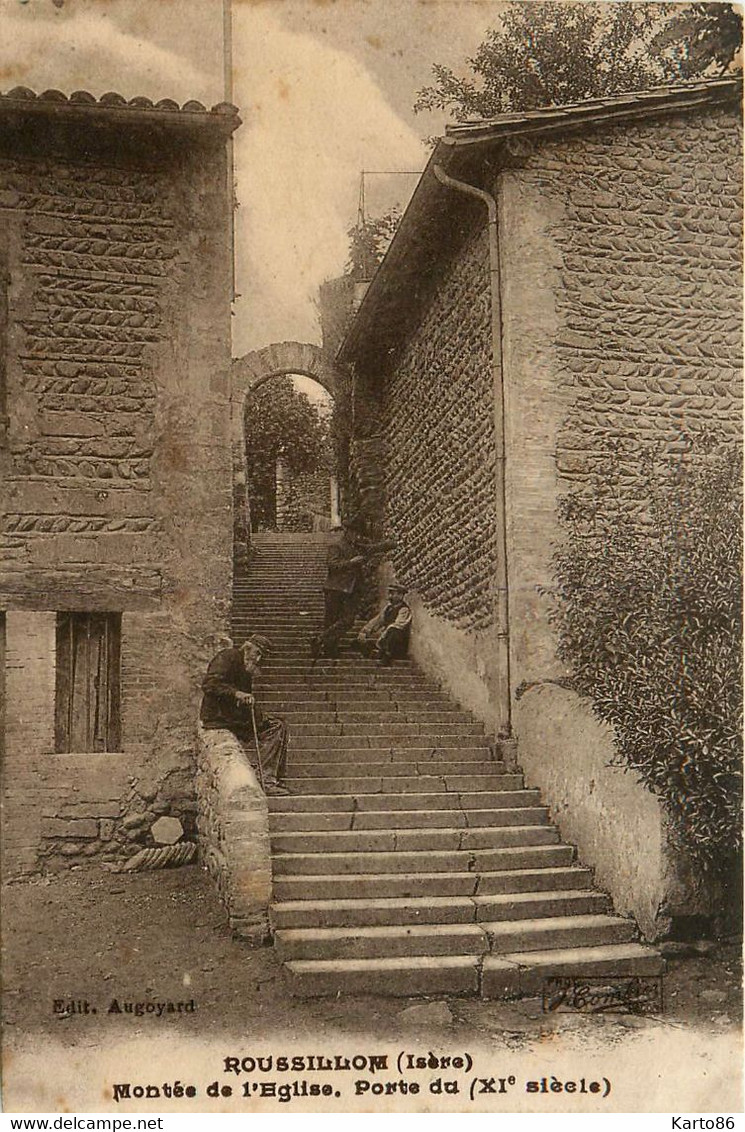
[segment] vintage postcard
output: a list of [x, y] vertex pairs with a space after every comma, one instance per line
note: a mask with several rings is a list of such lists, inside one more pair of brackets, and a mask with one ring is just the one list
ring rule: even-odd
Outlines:
[[2, 785], [2, 1102], [6, 1114], [312, 1113], [677, 1114], [679, 1128], [734, 1128], [742, 1106], [741, 432], [742, 306], [741, 8], [728, 4], [482, 0], [0, 0], [0, 718]]

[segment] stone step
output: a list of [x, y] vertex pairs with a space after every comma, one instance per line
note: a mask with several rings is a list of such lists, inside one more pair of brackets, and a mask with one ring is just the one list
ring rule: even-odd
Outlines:
[[310, 831], [274, 831], [271, 836], [271, 852], [288, 854], [374, 852], [448, 851], [459, 852], [505, 847], [557, 843], [560, 837], [555, 826], [536, 824], [526, 826], [494, 826], [459, 829], [436, 828]]
[[339, 928], [321, 927], [280, 929], [274, 933], [274, 945], [282, 962], [289, 960], [379, 958], [395, 956], [482, 955], [488, 951], [488, 939], [480, 926], [470, 923], [411, 925], [391, 925], [372, 927]]
[[[414, 713], [422, 714], [437, 713], [442, 718], [443, 706], [431, 700], [405, 700], [384, 692], [367, 701], [353, 700], [347, 702], [325, 692], [301, 692], [296, 696], [276, 692], [274, 688], [261, 686], [257, 683], [254, 690], [267, 711], [282, 715], [287, 719], [291, 719], [290, 713], [299, 712], [311, 712], [317, 714], [330, 711], [340, 717], [359, 711], [357, 704], [367, 703], [366, 711], [372, 714], [399, 713], [399, 717], [410, 723]], [[432, 722], [426, 718], [423, 722]]]
[[418, 678], [419, 674], [410, 662], [405, 660], [397, 660], [389, 666], [381, 666], [376, 660], [362, 658], [352, 654], [333, 659], [324, 658], [314, 661], [310, 658], [299, 657], [293, 660], [283, 658], [281, 662], [277, 662], [269, 655], [263, 663], [263, 668], [266, 672], [310, 675], [314, 676], [328, 674], [377, 674], [381, 676], [393, 676]]
[[[432, 734], [402, 735], [378, 734], [369, 736], [357, 734], [305, 735], [290, 732], [290, 748], [296, 751], [304, 750], [322, 753], [333, 749], [347, 751], [349, 763], [353, 765], [356, 759], [363, 760], [370, 757], [366, 752], [377, 749], [411, 751], [453, 751], [470, 750], [478, 748], [486, 752], [490, 749], [483, 736], [444, 735]], [[422, 758], [428, 757], [423, 753]]]
[[515, 788], [490, 792], [430, 793], [407, 793], [393, 792], [385, 794], [333, 794], [299, 795], [268, 798], [269, 814], [280, 812], [314, 812], [318, 813], [337, 812], [431, 809], [476, 811], [482, 807], [498, 809], [514, 806], [519, 807], [537, 803], [540, 797], [539, 791]]
[[292, 600], [288, 598], [282, 600], [282, 595], [275, 595], [270, 598], [261, 598], [257, 595], [253, 596], [247, 594], [233, 599], [233, 608], [230, 621], [243, 626], [259, 621], [274, 624], [280, 627], [301, 629], [306, 621], [310, 619], [309, 614], [320, 623], [324, 617], [323, 601], [310, 591], [295, 591]]
[[371, 776], [367, 777], [351, 774], [347, 777], [298, 777], [288, 774], [285, 785], [296, 794], [331, 794], [346, 793], [350, 795], [400, 793], [451, 793], [491, 791], [495, 792], [522, 788], [522, 775], [506, 774], [492, 774], [472, 775], [450, 774], [440, 777], [432, 774], [407, 777], [395, 775], [391, 772], [383, 776]]
[[601, 946], [579, 946], [563, 949], [548, 949], [544, 951], [522, 951], [488, 956], [483, 960], [481, 994], [486, 1000], [540, 994], [546, 989], [546, 980], [556, 975], [578, 979], [633, 976], [660, 976], [665, 970], [664, 960], [654, 948], [643, 944], [630, 942]]
[[498, 923], [559, 916], [606, 914], [611, 902], [606, 894], [581, 889], [572, 891], [527, 892], [478, 896], [414, 896], [395, 898], [374, 895], [363, 898], [327, 900], [302, 900], [274, 903], [270, 909], [274, 929], [290, 928], [337, 927], [459, 923]]
[[284, 617], [299, 609], [314, 608], [324, 612], [323, 587], [311, 578], [296, 578], [289, 587], [281, 588], [269, 577], [256, 578], [251, 587], [234, 590], [232, 597], [233, 602], [232, 613], [234, 617], [244, 617], [249, 614], [268, 612], [279, 617]]
[[244, 622], [249, 618], [263, 618], [283, 623], [291, 624], [300, 612], [304, 614], [312, 611], [323, 617], [324, 609], [323, 598], [319, 596], [319, 589], [303, 587], [293, 587], [292, 595], [270, 592], [267, 585], [261, 585], [262, 592], [248, 592], [238, 595], [233, 594], [233, 606], [231, 616], [234, 620]]
[[294, 928], [278, 930], [275, 934], [275, 945], [283, 961], [300, 959], [371, 958], [402, 956], [503, 954], [511, 951], [538, 952], [555, 948], [596, 947], [629, 942], [636, 938], [636, 925], [631, 921], [603, 914], [578, 914], [573, 916], [548, 916], [544, 918], [494, 922], [439, 924], [410, 924], [375, 926]]
[[296, 684], [302, 680], [315, 688], [325, 690], [329, 685], [336, 684], [341, 691], [364, 687], [382, 690], [399, 688], [409, 690], [432, 691], [436, 697], [442, 692], [434, 681], [410, 670], [372, 663], [368, 667], [342, 666], [313, 669], [311, 662], [296, 665], [284, 662], [289, 658], [273, 656], [262, 663], [261, 677], [275, 687]]
[[505, 764], [492, 756], [491, 750], [487, 745], [463, 747], [445, 746], [436, 748], [424, 746], [388, 747], [316, 747], [312, 748], [296, 747], [290, 742], [292, 767], [298, 767], [305, 764], [315, 766], [321, 761], [327, 764], [336, 764], [336, 767], [353, 765], [361, 770], [366, 770], [371, 760], [378, 764], [388, 764], [416, 760], [417, 764], [429, 765], [429, 773], [438, 773], [444, 762], [487, 762], [492, 770], [505, 771]]
[[[505, 921], [485, 922], [481, 925], [489, 940], [489, 949], [492, 954], [503, 954], [518, 950], [526, 952], [541, 952], [545, 950], [581, 947], [593, 947], [632, 942], [638, 938], [638, 929], [633, 920], [606, 913], [542, 917], [509, 922]], [[605, 906], [610, 908], [610, 899], [605, 897]]]
[[230, 621], [234, 638], [243, 639], [255, 633], [263, 635], [269, 639], [271, 648], [264, 658], [263, 665], [272, 664], [289, 664], [301, 657], [310, 658], [310, 637], [318, 632], [321, 624], [319, 616], [313, 615], [303, 619], [306, 623], [297, 628], [289, 626], [282, 628], [252, 616], [244, 623], [234, 620]]
[[324, 604], [320, 586], [303, 583], [284, 590], [278, 588], [270, 583], [269, 579], [258, 579], [253, 588], [242, 590], [233, 594], [233, 615], [238, 617], [253, 614], [267, 612], [282, 617], [297, 610], [316, 609], [323, 612]]
[[[483, 775], [492, 773], [496, 770], [504, 770], [503, 766], [488, 759], [484, 761], [450, 760], [443, 759], [436, 761], [430, 759], [420, 762], [390, 758], [386, 761], [366, 763], [362, 761], [352, 769], [353, 775], [378, 777], [394, 775], [408, 777], [413, 777], [421, 774], [442, 776], [459, 775]], [[290, 757], [288, 778], [307, 778], [332, 777], [339, 774], [342, 761], [318, 762], [314, 759], [300, 761]]]
[[296, 642], [307, 642], [307, 636], [309, 627], [317, 623], [319, 611], [306, 610], [298, 608], [282, 617], [262, 614], [254, 610], [248, 611], [242, 616], [234, 614], [232, 618], [232, 623], [239, 627], [253, 629], [262, 629], [273, 635], [273, 639]]
[[318, 813], [296, 812], [272, 813], [270, 819], [270, 830], [278, 832], [313, 832], [353, 830], [436, 829], [498, 828], [506, 826], [535, 825], [546, 825], [548, 821], [548, 810], [544, 807], [522, 808], [516, 807], [485, 811], [467, 811], [451, 809], [425, 810], [354, 811]]
[[233, 609], [231, 613], [231, 622], [244, 626], [260, 620], [275, 621], [300, 628], [310, 617], [321, 623], [324, 617], [323, 602], [318, 600], [316, 593], [311, 590], [295, 590], [292, 595], [277, 593], [262, 597], [247, 595], [233, 599]]
[[394, 686], [414, 690], [432, 690], [436, 695], [441, 693], [439, 686], [434, 680], [419, 673], [408, 669], [372, 664], [365, 668], [350, 665], [333, 667], [337, 662], [327, 662], [322, 666], [314, 666], [312, 662], [304, 662], [300, 665], [281, 664], [272, 669], [272, 664], [267, 660], [262, 667], [262, 671], [271, 677], [275, 685], [294, 684], [301, 678], [315, 685], [324, 685], [329, 681], [337, 683], [340, 690], [353, 689], [360, 686], [384, 688]]
[[376, 994], [388, 997], [413, 997], [442, 995], [476, 997], [479, 991], [481, 957], [463, 956], [410, 957], [378, 959], [336, 960], [298, 960], [285, 963], [288, 991], [296, 997], [311, 997]]
[[468, 713], [451, 710], [430, 711], [413, 708], [370, 708], [366, 711], [351, 711], [329, 704], [324, 707], [311, 710], [298, 709], [289, 705], [282, 713], [289, 725], [305, 725], [309, 724], [332, 725], [340, 724], [346, 729], [349, 724], [362, 725], [359, 729], [355, 726], [355, 733], [373, 733], [363, 725], [405, 724], [436, 724], [438, 731], [446, 727], [446, 733], [450, 733], [455, 725], [467, 725], [469, 734], [484, 734], [483, 725], [473, 723], [473, 717]]
[[266, 661], [271, 657], [272, 663], [282, 663], [297, 659], [296, 653], [302, 656], [308, 645], [308, 639], [315, 627], [315, 623], [299, 628], [293, 625], [279, 626], [251, 616], [245, 625], [235, 618], [232, 622], [233, 628], [237, 631], [249, 635], [253, 633], [260, 633], [268, 637], [272, 646], [272, 651], [267, 654]]
[[274, 687], [290, 686], [293, 690], [300, 678], [315, 688], [326, 688], [330, 682], [337, 684], [340, 692], [352, 692], [362, 687], [372, 690], [384, 691], [397, 688], [403, 691], [431, 691], [436, 697], [444, 694], [439, 684], [431, 678], [410, 669], [398, 668], [394, 665], [384, 666], [374, 662], [366, 667], [334, 667], [328, 662], [321, 666], [309, 661], [299, 665], [286, 664], [283, 657], [278, 662], [272, 657], [262, 662], [260, 677], [270, 680]]
[[452, 810], [372, 811], [358, 811], [315, 813], [292, 812], [280, 813], [273, 812], [270, 816], [270, 831], [284, 832], [391, 829], [458, 829], [529, 825], [545, 825], [548, 821], [548, 808], [536, 806], [531, 808], [512, 807], [499, 810], [473, 811]]
[[299, 997], [376, 994], [391, 997], [413, 997], [445, 995], [493, 998], [518, 997], [522, 994], [540, 994], [547, 976], [566, 971], [577, 977], [611, 974], [624, 975], [659, 975], [665, 965], [653, 948], [631, 943], [585, 948], [579, 947], [543, 952], [518, 952], [501, 956], [417, 956], [370, 959], [293, 960], [286, 964], [289, 992]]
[[438, 872], [491, 871], [571, 864], [575, 852], [571, 846], [559, 843], [548, 845], [535, 844], [469, 851], [465, 853], [426, 851], [328, 853], [281, 853], [273, 856], [273, 871], [276, 876], [298, 874], [378, 873], [403, 872], [412, 874]]
[[359, 738], [428, 739], [435, 740], [447, 737], [461, 739], [477, 737], [483, 738], [483, 723], [410, 723], [402, 721], [399, 714], [392, 723], [299, 723], [293, 729], [294, 734], [307, 739], [340, 736], [351, 738]]
[[275, 876], [273, 882], [274, 899], [279, 903], [290, 901], [324, 901], [328, 900], [417, 897], [493, 895], [509, 893], [584, 890], [591, 888], [593, 881], [592, 870], [574, 865], [555, 867], [510, 869], [494, 872], [419, 873], [415, 876], [400, 874], [356, 874]]
[[271, 686], [264, 688], [259, 680], [256, 686], [257, 690], [262, 689], [260, 693], [263, 702], [277, 705], [276, 710], [317, 711], [322, 705], [341, 711], [373, 710], [380, 706], [383, 710], [422, 711], [439, 711], [447, 705], [452, 709], [452, 705], [443, 697], [435, 700], [427, 693], [370, 689], [365, 699], [360, 699], [358, 694], [347, 692], [329, 693], [325, 691], [299, 687], [296, 692], [282, 692]]

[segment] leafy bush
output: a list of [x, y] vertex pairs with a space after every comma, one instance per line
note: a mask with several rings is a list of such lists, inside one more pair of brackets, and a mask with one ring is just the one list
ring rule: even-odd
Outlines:
[[636, 468], [647, 478], [649, 506], [645, 516], [632, 516], [625, 506], [623, 483], [628, 470], [617, 456], [589, 494], [566, 496], [561, 507], [565, 538], [554, 558], [556, 601], [553, 618], [558, 631], [560, 657], [570, 666], [577, 690], [591, 698], [596, 715], [614, 728], [618, 764], [630, 769], [667, 807], [680, 840], [700, 863], [726, 881], [742, 855], [742, 595], [740, 571], [742, 555], [742, 478], [739, 452], [722, 449], [692, 452], [674, 462], [668, 457]]

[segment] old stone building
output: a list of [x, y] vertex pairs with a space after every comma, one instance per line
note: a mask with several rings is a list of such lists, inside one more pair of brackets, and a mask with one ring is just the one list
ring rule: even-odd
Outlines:
[[[499, 735], [517, 738], [519, 760], [531, 785], [539, 787], [559, 823], [622, 913], [633, 913], [648, 936], [655, 937], [675, 913], [695, 911], [703, 899], [670, 849], [664, 814], [657, 800], [611, 763], [612, 737], [575, 693], [560, 685], [565, 671], [558, 661], [543, 588], [551, 586], [550, 554], [558, 534], [557, 501], [561, 495], [588, 482], [594, 457], [606, 455], [611, 438], [629, 439], [639, 452], [660, 442], [672, 450], [687, 436], [709, 429], [736, 440], [740, 433], [742, 173], [738, 79], [727, 78], [454, 126], [437, 144], [399, 229], [341, 347], [338, 360], [353, 369], [360, 494], [369, 501], [370, 517], [398, 542], [392, 566], [415, 594], [414, 656]], [[644, 483], [631, 467], [627, 497], [632, 510], [645, 507]]]
[[180, 818], [188, 834], [194, 829], [193, 754], [199, 678], [213, 634], [227, 625], [231, 561], [231, 486], [229, 404], [231, 261], [227, 140], [239, 122], [234, 108], [124, 98], [17, 89], [0, 98], [0, 453], [3, 487], [0, 503], [2, 646], [0, 671], [5, 709], [3, 768], [3, 867], [8, 876], [90, 857], [116, 857], [149, 842], [149, 827], [163, 813]]

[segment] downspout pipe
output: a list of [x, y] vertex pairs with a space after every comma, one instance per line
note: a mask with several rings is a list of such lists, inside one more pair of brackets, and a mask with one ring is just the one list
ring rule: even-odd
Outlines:
[[512, 738], [510, 678], [510, 634], [506, 510], [505, 396], [502, 360], [502, 327], [497, 204], [493, 196], [482, 189], [452, 177], [445, 172], [441, 165], [434, 164], [434, 174], [438, 181], [446, 187], [476, 199], [486, 206], [488, 228], [491, 308], [492, 370], [495, 441], [496, 515], [496, 564], [495, 595], [497, 622], [497, 732], [499, 739]]

